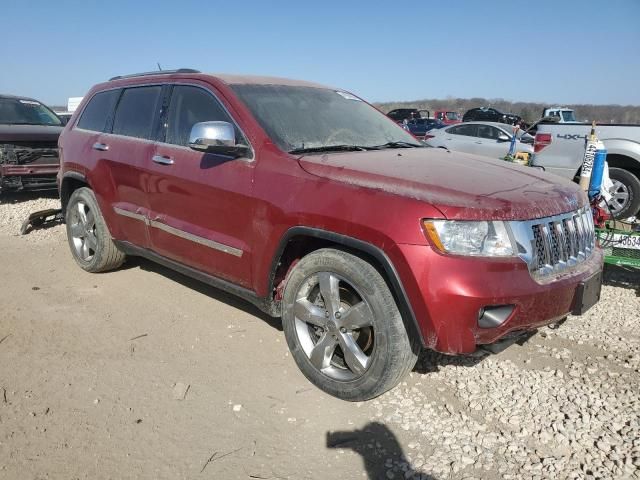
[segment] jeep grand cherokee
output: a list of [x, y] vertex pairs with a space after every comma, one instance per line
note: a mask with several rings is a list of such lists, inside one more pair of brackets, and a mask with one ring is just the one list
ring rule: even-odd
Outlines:
[[572, 183], [544, 173], [498, 161], [426, 147], [387, 117], [351, 92], [307, 82], [275, 78], [201, 74], [193, 69], [118, 77], [93, 87], [60, 137], [61, 170], [59, 184], [71, 254], [80, 267], [92, 273], [118, 268], [129, 254], [142, 256], [240, 296], [282, 320], [285, 337], [297, 365], [310, 381], [330, 394], [349, 400], [370, 399], [395, 386], [414, 366], [421, 346], [449, 354], [471, 353], [482, 345], [581, 313], [598, 301], [602, 261], [586, 196]]

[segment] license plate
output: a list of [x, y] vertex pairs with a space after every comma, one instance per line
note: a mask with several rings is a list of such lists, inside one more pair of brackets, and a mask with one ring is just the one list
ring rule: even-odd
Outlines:
[[582, 315], [599, 301], [600, 297], [602, 280], [602, 272], [600, 271], [588, 279], [580, 283], [577, 289], [572, 313], [575, 315]]
[[640, 250], [640, 235], [633, 235], [613, 234], [611, 241], [609, 238], [605, 237], [607, 241], [607, 244], [615, 248], [619, 248], [636, 250]]

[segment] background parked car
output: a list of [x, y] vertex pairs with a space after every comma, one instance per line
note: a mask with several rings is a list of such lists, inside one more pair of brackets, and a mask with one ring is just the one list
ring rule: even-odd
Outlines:
[[460, 123], [462, 120], [457, 112], [453, 111], [438, 110], [434, 112], [434, 118], [439, 120], [443, 122], [444, 124], [449, 125]]
[[419, 138], [424, 138], [427, 133], [432, 130], [441, 128], [446, 127], [446, 124], [437, 119], [429, 118], [417, 118], [410, 120], [408, 120], [406, 125], [409, 131], [415, 136]]
[[522, 122], [522, 118], [517, 115], [509, 113], [504, 113], [494, 108], [488, 107], [480, 107], [468, 110], [463, 117], [463, 122], [478, 121], [491, 122], [495, 122], [513, 125], [519, 124]]
[[427, 110], [421, 110], [414, 108], [402, 108], [398, 109], [394, 109], [387, 113], [387, 116], [399, 124], [405, 120], [409, 120], [415, 118], [427, 118], [430, 116], [430, 112]]
[[53, 111], [38, 101], [30, 98], [0, 95], [0, 192], [12, 190], [17, 191], [25, 189], [47, 189], [56, 187], [56, 177], [59, 167], [57, 140], [63, 128], [61, 120]]
[[[513, 132], [513, 126], [501, 123], [487, 122], [470, 122], [430, 131], [426, 143], [430, 146], [495, 158], [502, 158], [508, 153]], [[518, 130], [516, 144], [516, 152], [533, 153], [532, 138], [521, 130]]]

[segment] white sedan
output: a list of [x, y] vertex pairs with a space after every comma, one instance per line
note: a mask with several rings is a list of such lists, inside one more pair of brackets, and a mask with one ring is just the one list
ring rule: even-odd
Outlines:
[[[493, 122], [465, 122], [437, 130], [428, 131], [424, 141], [430, 146], [495, 158], [502, 158], [508, 154], [514, 130], [512, 125]], [[533, 153], [533, 137], [519, 129], [516, 134], [516, 145], [515, 152]]]

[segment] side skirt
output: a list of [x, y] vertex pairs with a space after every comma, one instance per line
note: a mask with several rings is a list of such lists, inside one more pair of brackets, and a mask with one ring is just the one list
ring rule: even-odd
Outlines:
[[114, 239], [117, 248], [127, 255], [138, 256], [145, 258], [184, 275], [234, 295], [247, 301], [272, 317], [281, 317], [281, 305], [267, 297], [260, 297], [253, 291], [237, 285], [230, 282], [185, 265], [160, 255], [148, 249], [142, 248], [125, 241], [119, 241]]

